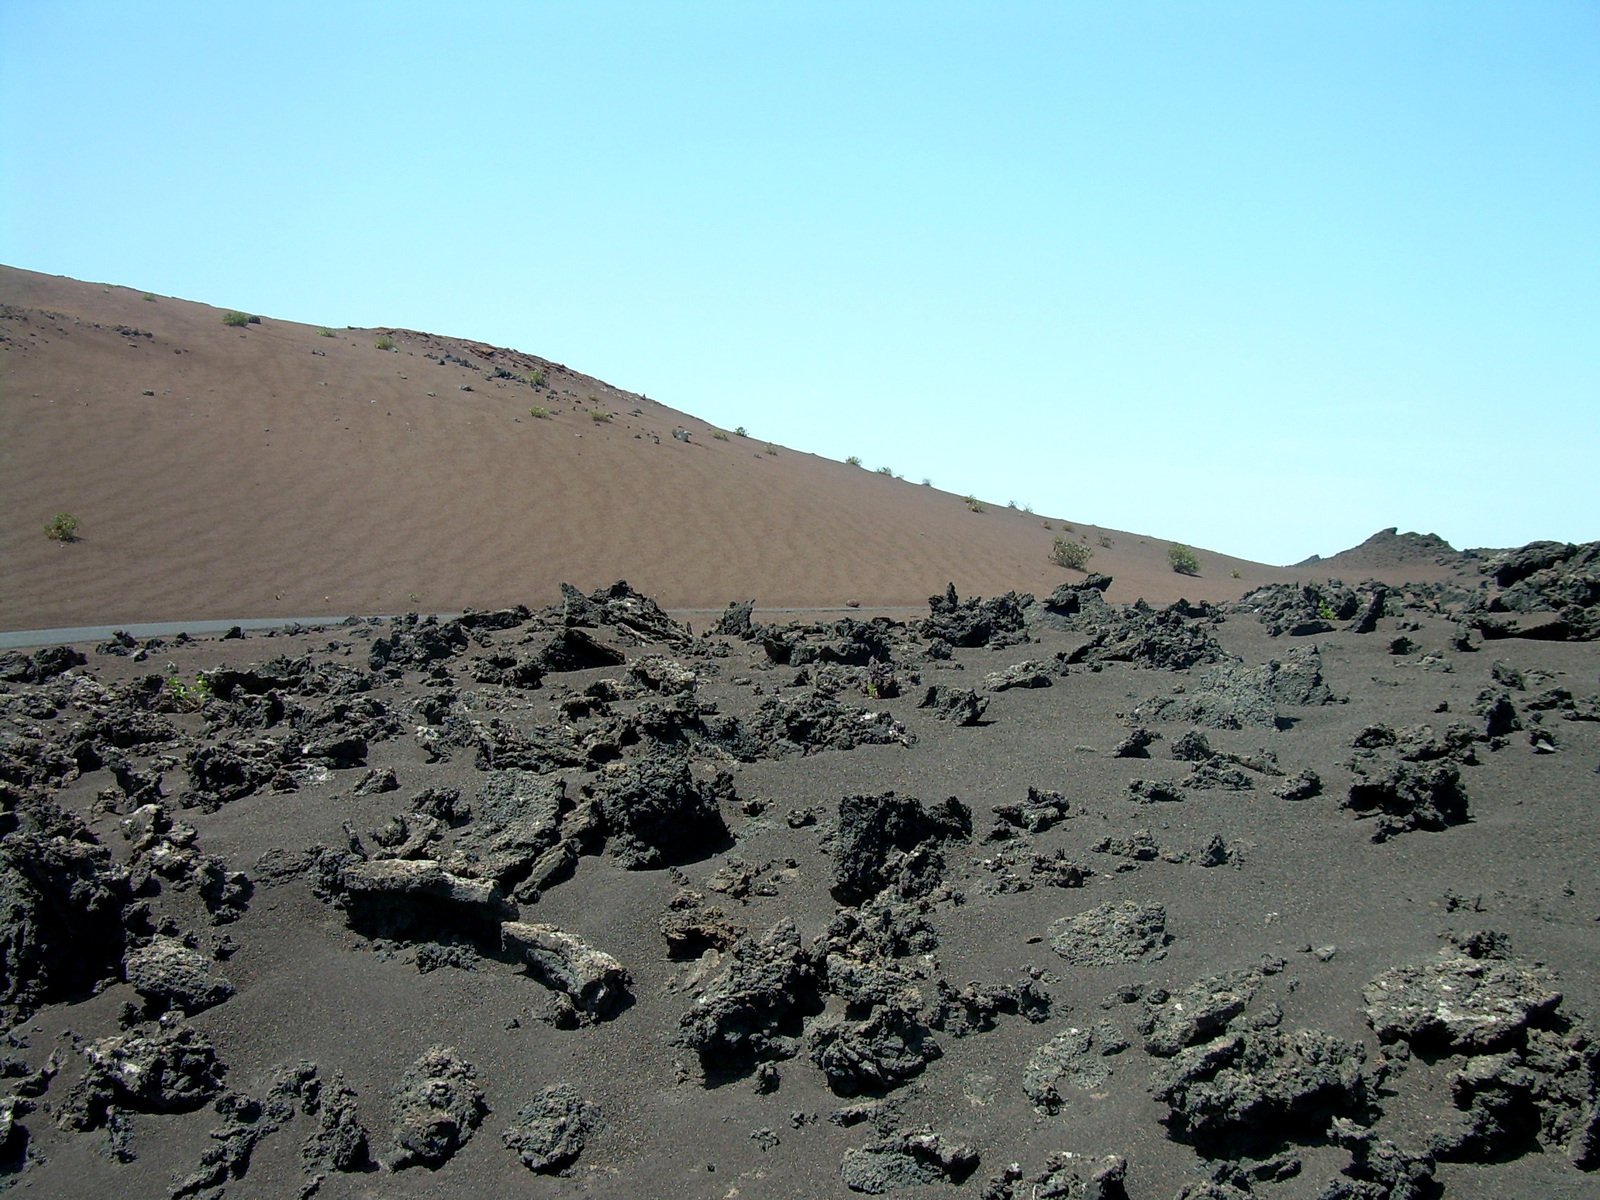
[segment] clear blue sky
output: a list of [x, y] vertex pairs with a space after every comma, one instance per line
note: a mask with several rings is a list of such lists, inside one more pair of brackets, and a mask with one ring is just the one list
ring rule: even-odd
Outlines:
[[481, 338], [540, 354], [751, 435], [1048, 513], [1280, 563], [1335, 552], [1387, 525], [1436, 532], [1461, 547], [1600, 538], [1600, 5], [1593, 3], [754, 3], [107, 3], [0, 0], [0, 262], [319, 324], [400, 325]]

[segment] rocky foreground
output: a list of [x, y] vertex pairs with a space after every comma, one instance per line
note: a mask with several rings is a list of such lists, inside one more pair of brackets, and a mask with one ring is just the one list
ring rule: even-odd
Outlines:
[[1600, 1157], [1599, 701], [1600, 549], [1547, 543], [1486, 561], [1483, 586], [1270, 586], [1233, 605], [1112, 606], [1103, 576], [1078, 577], [1046, 598], [934, 596], [927, 618], [760, 627], [741, 603], [699, 635], [623, 584], [557, 605], [209, 640], [134, 641], [0, 655], [0, 999], [6, 1020], [0, 1128], [6, 1182], [46, 1196], [527, 1195], [1132, 1197], [1592, 1196]]

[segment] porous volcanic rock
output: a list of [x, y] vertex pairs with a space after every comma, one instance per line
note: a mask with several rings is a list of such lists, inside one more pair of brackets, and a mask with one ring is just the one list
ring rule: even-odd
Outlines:
[[221, 1003], [234, 994], [234, 987], [230, 981], [215, 971], [207, 957], [175, 938], [157, 937], [145, 946], [129, 951], [123, 962], [124, 979], [159, 1012], [170, 1006], [189, 1015]]
[[889, 1191], [939, 1182], [961, 1184], [976, 1170], [980, 1160], [977, 1150], [965, 1142], [959, 1142], [925, 1128], [878, 1140], [863, 1147], [846, 1151], [840, 1166], [841, 1179], [852, 1192], [877, 1196]]
[[544, 1089], [517, 1112], [514, 1122], [502, 1134], [502, 1143], [516, 1154], [525, 1167], [536, 1173], [549, 1174], [563, 1171], [575, 1162], [584, 1148], [588, 1136], [599, 1120], [599, 1108], [583, 1099], [571, 1085], [559, 1084]]
[[794, 922], [783, 919], [761, 934], [743, 937], [729, 952], [721, 970], [681, 1020], [677, 1042], [697, 1053], [704, 1069], [711, 1074], [748, 1072], [761, 1062], [791, 1058], [798, 1052], [803, 1019], [822, 1010], [817, 964], [802, 944]]
[[1059, 919], [1051, 927], [1051, 944], [1056, 953], [1078, 966], [1106, 966], [1137, 961], [1160, 950], [1171, 940], [1166, 931], [1166, 911], [1164, 905], [1127, 900], [1102, 904], [1072, 916]]
[[451, 1158], [470, 1139], [488, 1110], [474, 1070], [452, 1047], [433, 1046], [408, 1069], [393, 1096], [391, 1134], [393, 1150], [388, 1164], [396, 1170], [415, 1165], [438, 1167]]
[[922, 892], [935, 885], [943, 869], [938, 849], [945, 840], [970, 838], [972, 829], [970, 809], [953, 796], [931, 809], [911, 797], [901, 797], [891, 791], [872, 795], [851, 795], [840, 800], [831, 893], [840, 904], [859, 904], [894, 882], [902, 892]]

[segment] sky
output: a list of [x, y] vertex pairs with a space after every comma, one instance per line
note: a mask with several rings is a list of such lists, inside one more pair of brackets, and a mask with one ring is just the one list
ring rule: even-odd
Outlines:
[[316, 324], [407, 327], [480, 339], [543, 356], [751, 436], [1001, 503], [1279, 564], [1337, 552], [1388, 526], [1439, 534], [1460, 548], [1600, 538], [1600, 5], [1556, 2], [850, 3], [424, 3], [0, 0], [0, 263]]

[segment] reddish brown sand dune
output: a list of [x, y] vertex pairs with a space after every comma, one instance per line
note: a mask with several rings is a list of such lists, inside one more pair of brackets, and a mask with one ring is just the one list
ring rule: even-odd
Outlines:
[[[480, 608], [546, 598], [563, 579], [587, 589], [622, 577], [674, 608], [706, 607], [753, 596], [764, 606], [916, 606], [950, 580], [964, 593], [1046, 592], [1075, 575], [1047, 560], [1054, 539], [1066, 530], [1095, 548], [1092, 568], [1114, 576], [1113, 600], [1222, 599], [1291, 573], [1201, 550], [1201, 577], [1174, 575], [1163, 540], [1002, 508], [971, 513], [960, 497], [731, 433], [723, 440], [703, 421], [526, 354], [405, 330], [320, 330], [271, 318], [238, 329], [224, 324], [222, 308], [0, 267], [0, 629], [180, 619]], [[83, 538], [64, 546], [44, 538], [42, 527], [58, 511], [78, 517]], [[524, 382], [540, 370], [548, 387]], [[522, 378], [492, 378], [495, 367]]]

